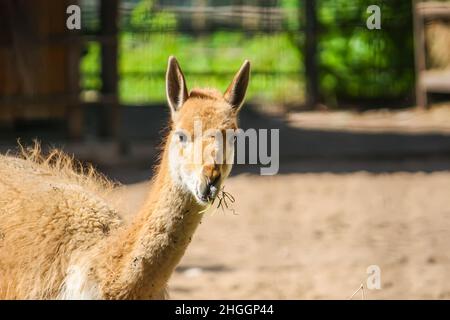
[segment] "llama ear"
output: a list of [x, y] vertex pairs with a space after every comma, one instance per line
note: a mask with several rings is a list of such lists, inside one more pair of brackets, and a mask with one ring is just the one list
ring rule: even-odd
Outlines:
[[166, 94], [169, 105], [173, 118], [175, 114], [181, 107], [188, 98], [188, 93], [184, 76], [178, 63], [174, 56], [170, 56], [168, 60], [168, 65], [166, 75]]
[[225, 92], [224, 97], [225, 99], [234, 109], [238, 110], [243, 104], [248, 84], [250, 76], [250, 62], [247, 60], [245, 60], [240, 69], [235, 76], [233, 80]]

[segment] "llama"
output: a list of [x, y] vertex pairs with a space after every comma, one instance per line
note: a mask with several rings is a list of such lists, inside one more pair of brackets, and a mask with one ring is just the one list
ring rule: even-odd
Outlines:
[[[195, 142], [187, 136], [192, 136], [194, 120], [201, 120], [204, 129], [219, 132], [237, 128], [237, 115], [243, 103], [249, 79], [250, 65], [246, 60], [223, 95], [215, 89], [194, 89], [188, 93], [184, 76], [176, 59], [170, 56], [166, 76], [166, 92], [171, 115], [170, 131], [166, 138], [159, 165], [154, 176], [147, 199], [129, 224], [124, 221], [109, 196], [115, 190], [115, 186], [93, 170], [80, 170], [69, 157], [55, 150], [49, 157], [42, 157], [37, 147], [23, 157], [0, 156], [0, 299], [166, 299], [166, 288], [168, 280], [184, 253], [205, 211], [214, 199], [225, 178], [229, 175], [232, 165], [230, 161], [215, 162], [218, 154], [217, 141], [219, 135], [213, 136], [204, 135], [198, 138], [205, 160], [198, 162], [191, 161]], [[225, 141], [223, 151], [229, 160], [234, 151], [233, 141]]]

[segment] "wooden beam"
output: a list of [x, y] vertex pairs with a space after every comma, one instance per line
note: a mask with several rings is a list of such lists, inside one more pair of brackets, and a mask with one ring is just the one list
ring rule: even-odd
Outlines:
[[105, 105], [105, 114], [103, 126], [101, 134], [108, 137], [118, 138], [119, 132], [119, 127], [120, 121], [119, 116], [118, 85], [118, 44], [117, 40], [118, 36], [118, 14], [119, 0], [101, 0], [100, 5], [100, 16], [101, 24], [100, 33], [102, 37], [106, 37], [112, 41], [101, 42], [101, 64], [102, 94], [114, 97], [110, 103]]
[[[67, 69], [68, 95], [69, 98], [66, 103], [68, 104], [66, 113], [69, 138], [75, 140], [82, 138], [84, 126], [84, 113], [81, 106], [80, 95], [81, 90], [80, 85], [80, 74], [81, 48], [80, 32], [73, 30], [68, 30], [66, 34], [60, 38], [65, 38], [66, 42], [60, 43], [68, 49], [67, 64]], [[65, 1], [66, 9], [69, 5], [74, 4], [79, 5], [79, 1]]]
[[426, 71], [422, 71], [420, 75], [421, 82], [420, 84], [422, 88], [428, 92], [441, 93], [450, 93], [450, 71], [446, 70], [428, 70]]
[[426, 108], [427, 104], [427, 94], [426, 89], [423, 85], [421, 77], [422, 73], [426, 69], [425, 52], [426, 48], [425, 47], [424, 21], [422, 16], [418, 14], [418, 8], [417, 10], [418, 0], [413, 0], [413, 13], [414, 35], [415, 62], [416, 89], [416, 103], [419, 108]]
[[423, 17], [428, 19], [449, 18], [450, 14], [450, 3], [442, 2], [431, 1], [429, 2], [416, 2], [416, 8], [417, 14]]

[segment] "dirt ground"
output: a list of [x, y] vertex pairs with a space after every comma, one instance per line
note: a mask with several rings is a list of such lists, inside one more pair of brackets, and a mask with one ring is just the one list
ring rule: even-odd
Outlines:
[[[342, 174], [323, 173], [305, 174], [291, 174], [268, 177], [253, 175], [241, 175], [230, 178], [226, 183], [226, 190], [234, 195], [236, 213], [219, 211], [206, 214], [186, 254], [169, 283], [171, 299], [348, 299], [362, 283], [366, 286], [367, 268], [373, 264], [381, 268], [381, 290], [364, 290], [366, 299], [450, 299], [450, 208], [449, 204], [450, 172], [371, 174], [363, 172]], [[133, 206], [139, 204], [146, 190], [145, 182], [127, 187], [134, 197]], [[360, 291], [353, 298], [362, 299]]]
[[[286, 173], [270, 176], [239, 174], [226, 180], [226, 190], [235, 197], [235, 215], [231, 211], [207, 213], [184, 257], [169, 283], [171, 299], [348, 299], [362, 285], [367, 286], [367, 267], [375, 265], [381, 269], [381, 290], [364, 290], [366, 299], [450, 299], [450, 170], [448, 154], [441, 158], [419, 159], [353, 159], [327, 158], [303, 160], [298, 158], [292, 163], [279, 163]], [[450, 130], [450, 105], [446, 104], [429, 110], [371, 111], [363, 113], [341, 112], [315, 112], [291, 114], [286, 121], [293, 127], [340, 131], [395, 132], [406, 134], [414, 132], [447, 134]], [[140, 204], [147, 190], [146, 182], [127, 186], [127, 211], [133, 211]], [[363, 295], [359, 292], [352, 298], [361, 299]], [[118, 177], [131, 177], [129, 172]], [[233, 173], [246, 172], [235, 168]]]
[[359, 113], [348, 111], [342, 111], [322, 112], [318, 111], [306, 112], [295, 112], [287, 114], [287, 121], [291, 126], [304, 129], [337, 130], [359, 132], [384, 132], [417, 133], [450, 133], [450, 123], [448, 120], [450, 116], [450, 104], [446, 103], [442, 103], [434, 105], [429, 109], [412, 108], [396, 110], [380, 109], [371, 110]]

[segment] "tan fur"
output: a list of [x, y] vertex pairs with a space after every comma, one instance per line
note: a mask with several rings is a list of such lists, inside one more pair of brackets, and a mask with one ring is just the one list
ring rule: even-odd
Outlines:
[[[152, 186], [145, 204], [129, 225], [123, 222], [114, 202], [110, 201], [108, 196], [116, 186], [90, 168], [84, 169], [69, 157], [56, 150], [47, 157], [41, 156], [39, 147], [23, 152], [22, 157], [0, 156], [0, 299], [164, 299], [168, 279], [184, 253], [202, 217], [201, 211], [205, 208], [184, 185], [174, 180], [169, 168], [169, 149], [175, 130], [181, 127], [191, 133], [193, 118], [200, 118], [206, 127], [221, 131], [237, 127], [237, 110], [229, 105], [217, 91], [195, 89], [184, 103], [172, 124]], [[191, 170], [197, 170], [199, 181], [210, 181], [215, 174], [225, 179], [229, 172], [229, 164], [201, 164]], [[182, 164], [185, 159], [181, 148], [178, 161]]]
[[78, 250], [86, 250], [96, 242], [108, 235], [110, 231], [115, 229], [121, 224], [117, 214], [103, 199], [114, 186], [91, 168], [84, 170], [69, 157], [55, 150], [46, 159], [40, 155], [39, 145], [32, 149], [26, 150], [18, 157], [0, 156], [0, 298], [6, 299], [25, 298], [39, 299], [56, 297], [72, 253]]

